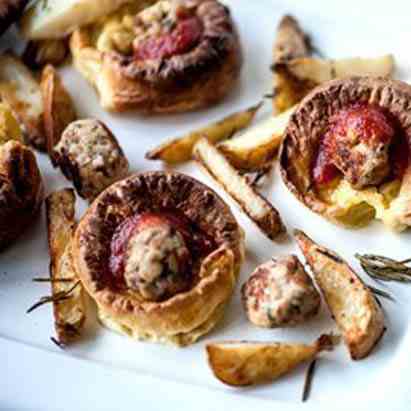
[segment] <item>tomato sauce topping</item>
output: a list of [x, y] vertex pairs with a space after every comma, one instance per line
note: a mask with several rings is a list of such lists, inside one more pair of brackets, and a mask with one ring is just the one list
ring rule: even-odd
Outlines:
[[165, 211], [160, 213], [147, 212], [129, 217], [120, 224], [115, 231], [112, 238], [110, 247], [109, 270], [117, 279], [122, 279], [126, 263], [125, 258], [129, 242], [133, 235], [144, 230], [156, 225], [168, 224], [180, 233], [187, 245], [193, 259], [203, 257], [209, 254], [215, 247], [215, 241], [205, 233], [192, 225], [185, 216]]
[[392, 172], [397, 179], [402, 176], [408, 164], [408, 145], [404, 137], [398, 133], [396, 128], [388, 115], [381, 109], [375, 106], [362, 104], [356, 104], [346, 109], [342, 110], [331, 119], [331, 124], [321, 143], [313, 165], [312, 174], [315, 184], [322, 185], [328, 184], [338, 175], [339, 171], [334, 164], [334, 159], [338, 149], [341, 148], [341, 140], [347, 138], [347, 143], [346, 147], [349, 149], [350, 143], [350, 139], [356, 138], [363, 142], [370, 147], [375, 146], [380, 143], [387, 144], [391, 144], [390, 153], [390, 164], [392, 164]]
[[183, 54], [191, 50], [194, 46], [198, 44], [203, 32], [203, 26], [201, 20], [195, 16], [193, 17], [187, 17], [178, 21], [173, 31], [169, 33], [164, 33], [157, 37], [148, 38], [139, 43], [134, 51], [134, 55], [137, 60], [161, 59]]

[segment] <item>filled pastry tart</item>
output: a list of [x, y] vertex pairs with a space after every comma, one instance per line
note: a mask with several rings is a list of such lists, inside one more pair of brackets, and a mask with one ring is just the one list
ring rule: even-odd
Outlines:
[[43, 185], [41, 175], [33, 152], [27, 147], [16, 141], [9, 141], [0, 146], [0, 250], [9, 245], [28, 227], [32, 224], [33, 218], [38, 212], [43, 199]]
[[141, 4], [127, 5], [113, 15], [95, 24], [76, 30], [71, 37], [71, 49], [75, 66], [96, 88], [100, 96], [100, 102], [104, 108], [115, 111], [134, 109], [148, 113], [171, 113], [188, 111], [211, 105], [222, 99], [232, 88], [239, 74], [241, 63], [239, 39], [228, 9], [216, 0], [163, 0], [143, 10]]
[[355, 77], [332, 81], [313, 90], [301, 103], [291, 118], [286, 129], [280, 159], [281, 172], [284, 181], [293, 194], [309, 208], [336, 223], [354, 227], [365, 225], [375, 218], [381, 220], [388, 226], [396, 230], [403, 230], [411, 224], [411, 167], [409, 161], [409, 149], [411, 134], [411, 87], [405, 83], [384, 78], [362, 77]]
[[100, 320], [107, 327], [135, 338], [183, 346], [192, 343], [212, 328], [222, 316], [224, 307], [232, 294], [243, 258], [243, 233], [227, 205], [209, 188], [194, 179], [179, 173], [149, 172], [131, 176], [110, 186], [96, 199], [79, 224], [72, 243], [73, 262], [77, 273], [91, 297], [96, 301]]

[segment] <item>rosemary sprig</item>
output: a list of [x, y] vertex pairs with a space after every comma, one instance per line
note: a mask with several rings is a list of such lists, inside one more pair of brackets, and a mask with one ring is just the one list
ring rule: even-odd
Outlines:
[[271, 171], [273, 167], [273, 163], [269, 163], [252, 172], [246, 172], [243, 174], [245, 177], [247, 181], [247, 183], [254, 187], [258, 187], [263, 181], [264, 178], [268, 176]]
[[395, 299], [387, 292], [374, 287], [370, 285], [366, 284], [366, 285], [375, 295], [380, 296], [384, 298], [388, 299], [394, 302], [395, 302]]
[[52, 302], [60, 302], [71, 298], [71, 294], [76, 287], [80, 284], [80, 281], [78, 281], [68, 290], [59, 292], [54, 295], [41, 297], [39, 301], [32, 305], [26, 312], [27, 314], [30, 313], [37, 308], [45, 304]]
[[73, 282], [74, 278], [60, 278], [42, 277], [36, 277], [31, 280], [34, 282], [47, 282], [51, 283], [68, 282]]
[[58, 340], [58, 339], [54, 337], [50, 337], [50, 339], [55, 345], [59, 347], [59, 348], [64, 350], [65, 349], [65, 345]]
[[308, 367], [306, 372], [304, 384], [302, 398], [302, 402], [306, 402], [310, 394], [311, 390], [312, 382], [316, 366], [317, 359], [314, 359], [310, 364]]
[[355, 256], [359, 261], [362, 268], [368, 275], [374, 279], [382, 281], [395, 281], [405, 283], [411, 283], [411, 267], [407, 264], [411, 264], [411, 259], [407, 259], [398, 261], [387, 257], [377, 255], [367, 254], [363, 255], [357, 254]]

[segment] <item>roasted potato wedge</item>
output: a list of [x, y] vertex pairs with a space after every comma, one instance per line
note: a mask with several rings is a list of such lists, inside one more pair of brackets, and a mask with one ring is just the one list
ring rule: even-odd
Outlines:
[[25, 12], [21, 20], [21, 31], [26, 38], [34, 40], [43, 39], [62, 38], [74, 31], [78, 27], [89, 24], [114, 11], [125, 3], [131, 2], [131, 0], [67, 0], [63, 1], [59, 0], [49, 0], [45, 1], [37, 1], [32, 3]]
[[0, 103], [0, 145], [5, 143], [8, 141], [13, 140], [17, 141], [22, 142], [22, 135], [19, 123], [14, 116], [11, 110], [6, 104]]
[[273, 160], [281, 144], [284, 131], [294, 108], [291, 108], [277, 116], [273, 116], [263, 121], [248, 129], [243, 133], [233, 138], [223, 142], [218, 145], [219, 150], [227, 157], [231, 164], [240, 169], [245, 170], [252, 170], [259, 169]]
[[394, 59], [392, 55], [385, 55], [375, 58], [349, 58], [337, 60], [329, 60], [316, 58], [304, 57], [274, 64], [273, 68], [275, 79], [275, 90], [274, 95], [275, 107], [278, 113], [280, 113], [297, 104], [304, 96], [316, 86], [327, 81], [338, 78], [343, 78], [353, 76], [390, 76], [394, 69]]
[[161, 160], [170, 164], [175, 164], [188, 161], [192, 158], [192, 152], [195, 145], [201, 138], [206, 137], [210, 143], [215, 144], [225, 139], [229, 138], [237, 132], [245, 128], [250, 124], [261, 105], [260, 103], [245, 110], [234, 113], [212, 124], [191, 132], [185, 136], [177, 138], [162, 144], [156, 148], [146, 153], [146, 159], [153, 160]]
[[248, 183], [246, 178], [240, 175], [219, 150], [209, 143], [207, 139], [203, 138], [194, 146], [194, 156], [197, 161], [227, 192], [237, 203], [249, 217], [262, 231], [268, 238], [274, 239], [280, 234], [284, 232], [285, 228], [278, 212], [273, 206]]
[[46, 135], [47, 150], [54, 165], [56, 164], [53, 150], [60, 140], [62, 134], [65, 129], [71, 122], [75, 121], [77, 117], [73, 102], [69, 94], [64, 86], [60, 77], [55, 68], [48, 64], [43, 70], [40, 85], [42, 93], [44, 111], [43, 115], [45, 135]]
[[292, 59], [309, 56], [311, 54], [312, 50], [311, 42], [309, 37], [302, 29], [298, 21], [292, 16], [286, 15], [282, 17], [279, 23], [273, 49], [273, 57], [275, 63], [284, 62]]
[[293, 233], [300, 248], [313, 272], [315, 280], [323, 294], [333, 317], [342, 334], [343, 338], [353, 360], [358, 360], [367, 356], [381, 338], [385, 330], [383, 313], [373, 294], [347, 263], [332, 251], [324, 247], [319, 246], [302, 231], [297, 230]]
[[48, 231], [48, 238], [50, 258], [50, 273], [52, 293], [52, 297], [67, 295], [68, 298], [59, 301], [59, 299], [53, 302], [53, 311], [55, 322], [55, 328], [58, 341], [64, 344], [67, 344], [80, 335], [86, 318], [86, 299], [85, 292], [82, 285], [75, 272], [71, 259], [71, 240], [75, 227], [75, 195], [73, 189], [65, 189], [52, 193], [46, 200], [46, 211]]
[[43, 107], [42, 96], [39, 84], [31, 72], [17, 57], [10, 53], [7, 53], [0, 56], [0, 97], [12, 110], [14, 114], [21, 124], [24, 137], [26, 142], [39, 149], [45, 149], [45, 140], [43, 122]]
[[296, 368], [299, 364], [314, 359], [319, 352], [326, 350], [331, 350], [333, 347], [333, 338], [327, 335], [323, 335], [316, 341], [312, 345], [296, 343], [280, 343], [276, 342], [270, 343], [251, 342], [243, 341], [238, 342], [232, 341], [207, 344], [206, 348], [209, 365], [213, 372], [216, 378], [222, 382], [231, 386], [246, 386], [273, 381], [277, 379]]
[[[273, 69], [279, 64], [286, 63], [291, 60], [310, 56], [312, 52], [311, 42], [309, 36], [304, 32], [296, 19], [292, 16], [286, 15], [280, 21], [278, 27], [273, 49]], [[295, 94], [295, 104], [302, 96], [298, 98], [300, 94], [298, 89], [288, 82], [274, 69], [273, 72], [273, 89], [274, 93], [273, 102], [273, 109], [274, 113], [280, 113], [291, 106], [287, 100], [289, 94]], [[277, 92], [281, 89], [281, 93]]]

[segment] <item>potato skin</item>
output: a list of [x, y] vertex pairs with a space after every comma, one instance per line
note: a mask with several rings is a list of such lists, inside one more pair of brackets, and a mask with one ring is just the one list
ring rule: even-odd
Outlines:
[[302, 231], [295, 230], [294, 235], [299, 246], [313, 272], [314, 278], [324, 296], [326, 303], [342, 334], [345, 343], [353, 360], [359, 360], [368, 356], [385, 333], [384, 315], [380, 306], [369, 288], [363, 283], [361, 279], [341, 257], [331, 250], [317, 244]]

